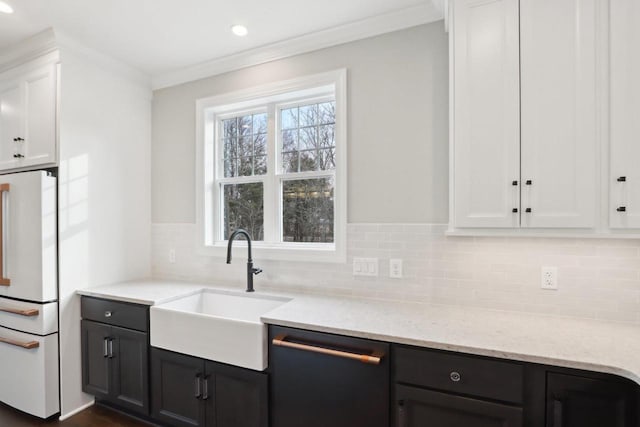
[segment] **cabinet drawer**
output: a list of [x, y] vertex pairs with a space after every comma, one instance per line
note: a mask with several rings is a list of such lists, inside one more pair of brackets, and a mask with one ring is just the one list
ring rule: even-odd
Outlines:
[[520, 364], [441, 352], [424, 350], [411, 347], [395, 346], [395, 381], [410, 384], [447, 391], [515, 403], [522, 403], [523, 397], [523, 369]]
[[109, 300], [89, 297], [82, 297], [81, 308], [81, 314], [83, 319], [91, 320], [111, 325], [147, 332], [148, 330], [148, 314], [149, 310], [147, 306]]

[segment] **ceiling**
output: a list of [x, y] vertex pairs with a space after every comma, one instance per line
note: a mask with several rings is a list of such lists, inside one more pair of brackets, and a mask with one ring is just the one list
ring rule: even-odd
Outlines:
[[[78, 42], [122, 61], [147, 74], [154, 76], [311, 33], [368, 19], [414, 7], [433, 8], [431, 0], [129, 0], [4, 0], [13, 6], [15, 13], [11, 15], [0, 14], [0, 49], [51, 27]], [[249, 35], [243, 38], [233, 35], [229, 28], [235, 23], [245, 24], [249, 30]]]

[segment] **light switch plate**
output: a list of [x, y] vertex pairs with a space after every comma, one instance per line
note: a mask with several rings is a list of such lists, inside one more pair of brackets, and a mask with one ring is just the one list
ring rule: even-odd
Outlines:
[[354, 258], [353, 263], [353, 276], [369, 276], [373, 277], [378, 276], [378, 258]]

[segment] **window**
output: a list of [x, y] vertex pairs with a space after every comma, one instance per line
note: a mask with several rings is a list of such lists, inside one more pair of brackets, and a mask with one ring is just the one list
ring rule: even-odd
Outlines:
[[197, 218], [202, 251], [212, 254], [221, 254], [229, 235], [237, 228], [245, 228], [253, 238], [256, 256], [274, 259], [296, 259], [334, 261], [345, 261], [346, 201], [346, 72], [342, 70], [201, 100], [197, 103], [198, 125], [197, 175], [198, 179]]

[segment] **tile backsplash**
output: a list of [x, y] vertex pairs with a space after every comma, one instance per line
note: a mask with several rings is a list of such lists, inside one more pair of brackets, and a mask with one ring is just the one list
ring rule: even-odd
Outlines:
[[[347, 264], [267, 261], [254, 256], [256, 265], [265, 271], [255, 279], [256, 289], [283, 290], [326, 295], [364, 297], [548, 314], [640, 323], [640, 240], [629, 239], [459, 237], [447, 237], [444, 233], [446, 226], [442, 224], [349, 224], [348, 229], [348, 255]], [[222, 258], [205, 256], [196, 253], [195, 224], [154, 224], [152, 230], [152, 269], [154, 277], [216, 283], [245, 287], [245, 254], [238, 254], [234, 263], [228, 266]], [[379, 259], [379, 277], [354, 277], [352, 273], [353, 257], [374, 257]], [[540, 290], [541, 266], [558, 266], [558, 291]], [[403, 279], [389, 278], [389, 259], [403, 259]], [[169, 252], [175, 250], [175, 262], [169, 263]]]

